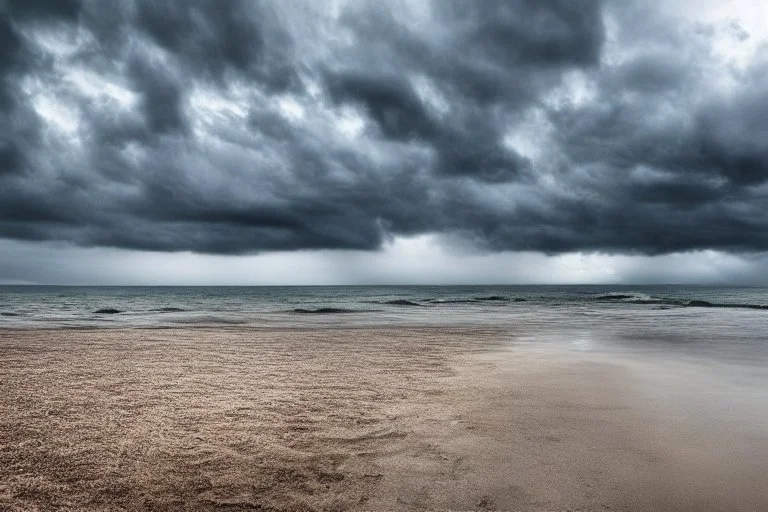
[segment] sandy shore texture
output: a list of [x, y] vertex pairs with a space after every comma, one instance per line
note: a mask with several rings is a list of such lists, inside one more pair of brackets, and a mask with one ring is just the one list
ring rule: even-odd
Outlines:
[[674, 393], [620, 360], [506, 346], [504, 333], [465, 328], [258, 330], [196, 328], [177, 330], [64, 330], [0, 331], [0, 510], [372, 510], [497, 510], [520, 511], [768, 510], [768, 435], [759, 429], [735, 428], [727, 422], [711, 421], [706, 404]]

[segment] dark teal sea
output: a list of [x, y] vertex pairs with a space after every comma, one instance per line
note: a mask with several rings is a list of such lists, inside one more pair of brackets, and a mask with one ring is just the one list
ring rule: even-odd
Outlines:
[[155, 328], [209, 326], [256, 328], [265, 327], [331, 327], [464, 325], [479, 328], [493, 327], [507, 331], [515, 340], [566, 341], [578, 350], [595, 350], [619, 347], [634, 349], [657, 347], [690, 354], [762, 364], [768, 360], [768, 288], [735, 288], [673, 285], [667, 286], [365, 286], [299, 287], [108, 287], [0, 286], [0, 328]]

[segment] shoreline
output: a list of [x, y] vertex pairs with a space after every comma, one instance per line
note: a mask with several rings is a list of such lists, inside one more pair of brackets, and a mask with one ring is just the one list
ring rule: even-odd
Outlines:
[[[691, 403], [691, 396], [663, 397], [668, 384], [650, 381], [643, 366], [611, 356], [567, 352], [554, 346], [508, 345], [508, 331], [467, 327], [349, 327], [342, 328], [217, 328], [0, 331], [0, 509], [147, 510], [246, 510], [659, 510], [752, 510], [768, 505], [768, 491], [762, 491], [768, 448], [753, 431], [733, 432], [730, 425], [707, 425], [712, 417], [674, 417], [677, 403]], [[723, 435], [733, 448], [712, 445]]]

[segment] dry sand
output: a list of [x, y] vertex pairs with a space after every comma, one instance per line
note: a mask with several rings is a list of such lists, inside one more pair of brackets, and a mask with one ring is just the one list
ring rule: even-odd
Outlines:
[[687, 394], [670, 397], [665, 387], [644, 379], [642, 368], [618, 360], [554, 351], [504, 347], [502, 332], [458, 328], [277, 330], [199, 329], [175, 330], [102, 330], [0, 331], [0, 510], [584, 510], [768, 510], [767, 434], [759, 429], [735, 429], [727, 422], [710, 421], [706, 406], [681, 412], [680, 403], [697, 405]]

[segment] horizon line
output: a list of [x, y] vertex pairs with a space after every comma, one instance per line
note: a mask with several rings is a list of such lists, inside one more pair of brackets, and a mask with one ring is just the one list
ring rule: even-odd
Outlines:
[[326, 287], [477, 287], [481, 286], [496, 287], [546, 287], [609, 286], [623, 287], [632, 286], [692, 286], [757, 288], [766, 287], [765, 284], [711, 283], [702, 282], [698, 283], [676, 283], [672, 282], [646, 283], [472, 283], [450, 284], [413, 283], [341, 284], [205, 284], [56, 284], [34, 283], [0, 283], [0, 287], [95, 287], [107, 288], [111, 287], [162, 288], [218, 287], [243, 288]]

